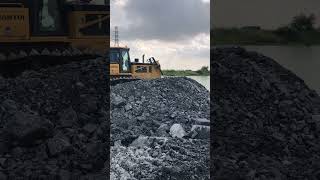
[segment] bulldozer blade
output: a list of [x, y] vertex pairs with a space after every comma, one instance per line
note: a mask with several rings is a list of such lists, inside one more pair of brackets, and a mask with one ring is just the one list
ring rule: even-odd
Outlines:
[[46, 48], [42, 50], [44, 51], [41, 52], [41, 55], [45, 55], [46, 56], [50, 55], [50, 51]]
[[72, 48], [72, 52], [71, 50], [72, 54], [73, 55], [82, 55], [82, 53], [79, 49], [75, 48]]
[[61, 52], [57, 49], [53, 51], [52, 51], [51, 55], [54, 56], [61, 56]]
[[40, 54], [37, 50], [33, 49], [32, 49], [29, 55], [32, 56], [39, 56]]
[[21, 58], [27, 57], [28, 56], [26, 52], [22, 50], [20, 51], [19, 52], [18, 57]]
[[71, 56], [72, 55], [69, 50], [66, 49], [62, 52], [62, 56]]

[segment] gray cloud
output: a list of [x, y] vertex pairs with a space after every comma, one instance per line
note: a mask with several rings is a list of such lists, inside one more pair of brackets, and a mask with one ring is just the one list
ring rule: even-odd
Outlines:
[[292, 17], [301, 13], [314, 13], [318, 16], [317, 25], [320, 25], [320, 0], [214, 0], [211, 4], [212, 8], [211, 15], [211, 25], [219, 27], [232, 27], [252, 25], [257, 25], [261, 26], [265, 28], [275, 28], [287, 24], [291, 21]]
[[209, 33], [210, 25], [210, 8], [209, 4], [204, 2], [201, 0], [129, 0], [125, 7], [123, 12], [126, 14], [126, 19], [130, 22], [130, 26], [121, 33], [123, 38], [128, 39], [140, 39], [149, 40], [154, 39], [168, 41], [174, 41], [191, 38], [200, 33]]
[[120, 41], [120, 45], [126, 45], [131, 48], [131, 58], [140, 57], [143, 53], [148, 57], [152, 56], [159, 60], [163, 69], [191, 69], [196, 70], [204, 66], [209, 66], [210, 58], [210, 39], [209, 35], [210, 31], [210, 7], [208, 1], [200, 0], [111, 0], [111, 27], [119, 26]]

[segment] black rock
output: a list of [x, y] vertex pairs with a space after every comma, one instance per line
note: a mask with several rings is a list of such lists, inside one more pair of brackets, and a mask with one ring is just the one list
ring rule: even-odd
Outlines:
[[70, 150], [71, 150], [72, 146], [71, 145], [66, 138], [61, 137], [57, 136], [54, 137], [48, 140], [47, 145], [50, 155], [54, 156], [67, 151]]
[[[0, 172], [7, 173], [9, 179], [79, 179], [83, 176], [89, 174], [93, 174], [101, 171], [105, 162], [108, 161], [108, 147], [96, 145], [89, 155], [86, 148], [86, 144], [100, 144], [108, 144], [109, 138], [109, 114], [104, 115], [100, 112], [109, 112], [109, 87], [108, 82], [109, 78], [105, 59], [99, 58], [74, 62], [27, 71], [14, 77], [6, 78], [0, 77], [0, 125], [1, 129], [0, 136]], [[90, 129], [90, 138], [88, 133], [84, 133], [82, 127], [89, 123], [94, 123], [99, 129], [99, 136]], [[84, 169], [79, 166], [82, 164], [90, 164], [93, 168]], [[77, 136], [82, 133], [84, 138]]]
[[127, 136], [127, 137], [121, 140], [121, 144], [124, 146], [129, 146], [132, 142], [138, 138], [138, 136]]
[[93, 132], [97, 129], [97, 125], [95, 124], [90, 123], [86, 124], [83, 128], [84, 131], [88, 133], [92, 133]]
[[5, 99], [7, 100], [3, 101], [3, 103], [1, 104], [4, 109], [9, 113], [13, 113], [17, 111], [17, 109], [18, 109], [15, 101], [9, 99]]
[[59, 171], [59, 179], [62, 180], [70, 180], [71, 176], [71, 173], [69, 171], [62, 169]]
[[7, 180], [7, 176], [2, 172], [0, 172], [0, 180]]
[[211, 171], [211, 177], [215, 179], [314, 179], [314, 174], [320, 167], [320, 163], [313, 163], [319, 160], [320, 154], [320, 133], [319, 129], [320, 123], [313, 114], [319, 114], [320, 104], [319, 96], [309, 89], [303, 81], [292, 72], [284, 68], [272, 59], [255, 52], [249, 52], [242, 48], [229, 48], [212, 48], [213, 55], [211, 61], [211, 77], [213, 82], [211, 98], [211, 160], [213, 164]]
[[13, 149], [12, 152], [12, 156], [15, 158], [20, 158], [23, 154], [24, 153], [22, 148], [18, 147], [17, 147]]
[[47, 149], [47, 148], [46, 144], [42, 144], [38, 146], [37, 149], [36, 158], [39, 160], [43, 160], [48, 158]]
[[72, 107], [69, 107], [60, 114], [60, 122], [63, 127], [72, 127], [74, 124], [78, 122], [78, 120], [77, 113], [74, 111]]
[[191, 129], [190, 135], [189, 136], [194, 139], [208, 139], [209, 141], [210, 137], [210, 126], [198, 125], [193, 125]]
[[0, 163], [1, 167], [5, 167], [5, 164], [7, 160], [6, 158], [0, 158]]
[[24, 143], [29, 142], [34, 142], [39, 139], [47, 137], [52, 131], [53, 125], [48, 119], [41, 117], [37, 115], [27, 113], [19, 111], [17, 111], [8, 119], [6, 124], [4, 126], [4, 131], [8, 136], [14, 140], [19, 140]]
[[83, 101], [80, 106], [81, 113], [82, 112], [89, 113], [96, 112], [98, 108], [98, 99], [96, 97], [90, 96], [84, 96]]
[[110, 96], [111, 98], [111, 102], [112, 104], [110, 105], [114, 105], [116, 107], [120, 107], [125, 105], [126, 103], [125, 99], [124, 99], [120, 96], [113, 93], [112, 92]]
[[8, 143], [4, 142], [0, 142], [0, 154], [4, 154], [4, 153], [8, 152], [9, 148], [8, 150]]

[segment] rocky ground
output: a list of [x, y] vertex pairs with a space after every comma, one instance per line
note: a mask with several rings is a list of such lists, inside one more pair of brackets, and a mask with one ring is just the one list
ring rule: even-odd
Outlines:
[[70, 63], [36, 71], [28, 71], [14, 78], [6, 78], [0, 77], [0, 179], [55, 179], [60, 180], [77, 179], [106, 179], [108, 172], [104, 171], [104, 168], [108, 167], [109, 161], [109, 105], [108, 79], [105, 60], [101, 59], [87, 61]]
[[309, 89], [301, 79], [269, 58], [254, 52], [248, 52], [241, 48], [213, 48], [212, 53], [211, 69], [213, 82], [212, 86], [211, 117], [211, 138], [211, 159], [213, 163], [211, 170], [212, 177], [217, 180], [244, 179], [320, 179], [320, 120], [319, 105], [320, 99], [316, 92]]
[[[185, 78], [169, 78], [147, 81], [139, 81], [129, 82], [112, 86], [111, 97], [109, 92], [107, 64], [103, 59], [92, 60], [60, 65], [35, 71], [26, 71], [15, 77], [8, 78], [0, 77], [0, 180], [14, 179], [91, 180], [108, 179], [110, 172], [109, 150], [111, 150], [111, 179], [209, 179], [209, 92], [202, 86], [193, 80]], [[110, 146], [110, 116], [111, 118], [111, 149]]]
[[143, 80], [119, 84], [111, 87], [111, 179], [157, 179], [161, 180], [170, 179], [209, 179], [209, 169], [210, 165], [209, 150], [209, 101], [209, 92], [201, 85], [195, 81], [187, 78], [165, 78], [156, 80], [142, 81]]

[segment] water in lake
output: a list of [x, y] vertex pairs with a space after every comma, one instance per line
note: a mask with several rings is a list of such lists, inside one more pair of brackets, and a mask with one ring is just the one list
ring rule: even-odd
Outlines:
[[320, 46], [312, 46], [308, 47], [304, 46], [245, 46], [246, 50], [256, 51], [261, 53], [275, 60], [280, 64], [293, 72], [305, 81], [306, 84], [312, 89], [316, 90], [320, 95]]
[[195, 80], [201, 84], [205, 87], [206, 87], [206, 89], [210, 90], [210, 76], [187, 76], [187, 77]]

